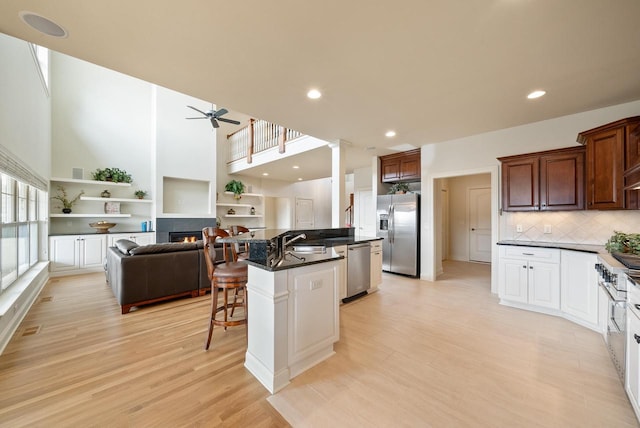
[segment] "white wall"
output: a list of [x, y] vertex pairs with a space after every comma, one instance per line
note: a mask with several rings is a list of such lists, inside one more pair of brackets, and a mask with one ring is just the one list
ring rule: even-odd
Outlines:
[[27, 42], [10, 37], [0, 33], [0, 53], [3, 59], [0, 69], [0, 143], [24, 163], [47, 180], [51, 174], [51, 124], [50, 120], [51, 112], [50, 99], [41, 83], [34, 59]]
[[[578, 145], [575, 141], [578, 133], [621, 118], [640, 115], [640, 101], [633, 102], [521, 126], [423, 146], [421, 151], [422, 173], [422, 202], [421, 277], [432, 281], [436, 277], [434, 215], [434, 182], [437, 178], [480, 173], [491, 172], [493, 211], [495, 223], [493, 241], [500, 240], [500, 232], [503, 228], [498, 221], [498, 195], [499, 189], [497, 172], [499, 164], [496, 158], [503, 156], [573, 146]], [[497, 254], [494, 250], [492, 270], [497, 267]], [[637, 213], [629, 213], [626, 215], [637, 215]], [[496, 278], [494, 270], [491, 277]], [[492, 290], [496, 286], [492, 282]]]
[[[215, 216], [216, 158], [215, 134], [208, 123], [184, 119], [190, 115], [187, 104], [206, 109], [211, 104], [60, 53], [52, 53], [52, 173], [54, 177], [71, 178], [73, 167], [84, 168], [84, 179], [92, 179], [91, 173], [98, 168], [115, 167], [125, 170], [132, 175], [133, 181], [131, 188], [110, 188], [113, 197], [133, 198], [133, 192], [138, 189], [148, 191], [146, 198], [154, 200], [153, 205], [124, 203], [121, 211], [132, 214], [132, 218], [118, 218], [113, 232], [140, 230], [141, 221], [163, 216], [163, 177], [171, 177], [187, 181], [194, 180], [199, 198], [205, 202], [193, 208], [185, 201], [179, 215], [187, 217]], [[87, 218], [73, 218], [62, 221], [53, 218], [51, 225], [51, 233], [92, 232]], [[73, 195], [84, 189], [87, 196], [97, 196], [102, 189], [96, 186], [66, 185], [67, 190]], [[97, 207], [82, 202], [74, 205], [74, 213], [95, 212]], [[180, 200], [170, 201], [170, 206], [180, 205]], [[208, 183], [203, 192], [201, 182]]]
[[[47, 180], [51, 174], [51, 107], [50, 100], [41, 82], [34, 59], [27, 42], [0, 34], [0, 56], [3, 60], [0, 71], [0, 144], [36, 174]], [[0, 351], [1, 353], [47, 280], [47, 266], [44, 262], [37, 265], [0, 295]], [[47, 231], [45, 226], [40, 238], [40, 260], [48, 260], [47, 241]]]
[[[186, 217], [215, 217], [217, 159], [216, 134], [208, 120], [187, 120], [186, 117], [193, 117], [193, 111], [186, 106], [191, 105], [204, 111], [212, 107], [210, 103], [165, 88], [155, 86], [155, 122], [153, 122], [155, 135], [155, 158], [156, 170], [154, 174], [157, 193], [156, 216], [175, 217], [175, 213], [166, 213], [162, 211], [164, 206], [181, 206], [180, 213]], [[206, 201], [190, 212], [188, 206], [183, 206], [188, 202], [187, 198], [182, 204], [176, 200], [165, 205], [163, 187], [163, 177], [170, 177], [185, 180], [193, 180], [197, 182], [194, 187]], [[202, 182], [209, 183], [208, 193], [200, 192]]]

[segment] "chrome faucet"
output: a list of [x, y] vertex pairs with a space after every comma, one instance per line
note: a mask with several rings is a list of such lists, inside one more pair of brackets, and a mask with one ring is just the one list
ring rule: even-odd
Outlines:
[[282, 249], [284, 252], [285, 248], [294, 242], [302, 239], [306, 239], [306, 233], [302, 233], [287, 241], [287, 238], [291, 235], [284, 235], [282, 239]]

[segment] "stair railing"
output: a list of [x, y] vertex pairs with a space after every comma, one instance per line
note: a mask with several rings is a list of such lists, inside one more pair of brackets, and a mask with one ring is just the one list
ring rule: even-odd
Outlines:
[[227, 134], [228, 152], [228, 163], [246, 158], [247, 163], [252, 163], [252, 156], [257, 153], [279, 146], [279, 152], [284, 154], [286, 142], [303, 136], [305, 134], [259, 119], [250, 119], [248, 125], [228, 135]]

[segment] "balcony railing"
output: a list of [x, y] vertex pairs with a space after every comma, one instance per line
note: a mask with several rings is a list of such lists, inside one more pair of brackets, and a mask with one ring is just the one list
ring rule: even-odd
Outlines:
[[227, 136], [228, 147], [228, 163], [246, 158], [247, 163], [251, 163], [253, 155], [275, 147], [279, 147], [279, 152], [284, 154], [286, 142], [305, 135], [297, 131], [285, 128], [281, 126], [262, 120], [251, 119], [249, 125]]

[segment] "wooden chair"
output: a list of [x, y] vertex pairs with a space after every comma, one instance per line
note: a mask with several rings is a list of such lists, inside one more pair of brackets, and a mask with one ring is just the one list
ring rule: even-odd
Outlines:
[[[248, 264], [238, 261], [234, 245], [223, 243], [224, 263], [216, 263], [216, 254], [214, 246], [216, 239], [230, 236], [227, 232], [220, 228], [207, 227], [202, 230], [204, 245], [205, 260], [207, 265], [208, 276], [211, 282], [211, 288], [212, 300], [208, 334], [205, 350], [209, 349], [211, 341], [214, 325], [223, 326], [225, 330], [229, 326], [245, 325], [245, 332], [247, 328], [247, 291], [246, 287], [248, 271]], [[242, 307], [244, 311], [244, 318], [232, 320], [233, 314], [236, 307]], [[221, 306], [218, 305], [219, 289], [223, 294], [223, 301]], [[223, 312], [223, 319], [219, 320], [217, 316], [219, 312]], [[233, 299], [230, 303], [229, 291], [233, 292]]]
[[[242, 244], [242, 251], [240, 244], [234, 244], [238, 260], [245, 260], [249, 258], [249, 244], [250, 243], [246, 242]], [[231, 225], [228, 230], [231, 236], [236, 236], [245, 233], [249, 233], [251, 230], [243, 226], [235, 225]]]

